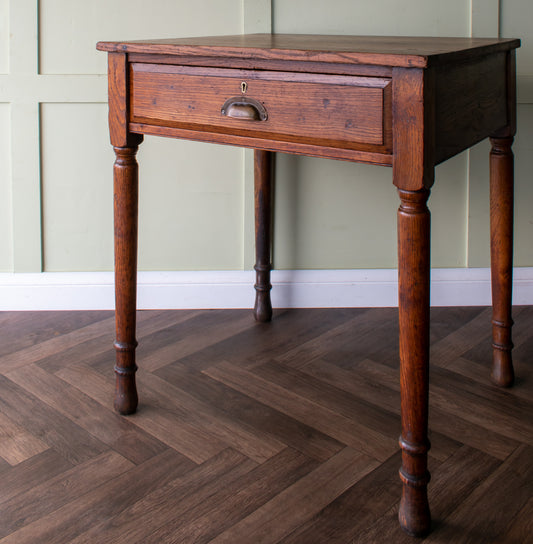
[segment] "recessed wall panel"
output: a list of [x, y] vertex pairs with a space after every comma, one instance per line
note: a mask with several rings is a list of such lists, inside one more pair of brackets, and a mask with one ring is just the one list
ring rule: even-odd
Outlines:
[[468, 153], [464, 152], [435, 167], [435, 181], [428, 204], [431, 214], [431, 265], [435, 268], [458, 268], [467, 266], [468, 199]]
[[277, 172], [275, 196], [274, 249], [274, 267], [285, 269], [317, 269], [372, 268], [393, 267], [396, 261], [396, 191], [392, 185], [390, 168], [291, 156], [279, 154], [277, 162]]
[[241, 32], [242, 16], [242, 0], [197, 0], [190, 2], [171, 0], [92, 0], [88, 2], [84, 0], [40, 0], [40, 64], [41, 74], [85, 74], [106, 73], [106, 54], [95, 50], [97, 41], [109, 41], [158, 38], [168, 38], [198, 35], [211, 35]]
[[[399, 204], [398, 192], [392, 182], [392, 169], [388, 168], [310, 158], [280, 155], [277, 162], [274, 262], [276, 268], [293, 269], [393, 268], [397, 266], [397, 247], [396, 214]], [[433, 220], [432, 237], [433, 267], [457, 267], [465, 265], [466, 195], [466, 155], [461, 155], [436, 168], [437, 181], [429, 204]]]
[[320, 0], [273, 0], [273, 28], [276, 33], [347, 34], [372, 35], [467, 36], [470, 30], [470, 3], [463, 0], [449, 0], [445, 2], [441, 0], [390, 0], [368, 1], [338, 0], [327, 2]]
[[[276, 222], [275, 266], [285, 268], [388, 268], [397, 266], [396, 211], [400, 202], [392, 182], [392, 171], [388, 168], [319, 160], [306, 157], [288, 157], [277, 163]], [[468, 36], [471, 4], [462, 0], [420, 2], [416, 0], [381, 0], [377, 2], [354, 2], [350, 0], [337, 0], [333, 4], [317, 0], [273, 0], [274, 32], [380, 35]], [[429, 204], [432, 214], [432, 265], [446, 267], [466, 266], [466, 231], [467, 159], [464, 155], [436, 168], [437, 181]]]
[[242, 174], [243, 152], [239, 148], [153, 137], [147, 137], [140, 147], [139, 156], [140, 171], [139, 268], [143, 270], [233, 270], [242, 268], [243, 236], [243, 187]]
[[42, 104], [41, 109], [42, 202], [43, 226], [43, 252], [44, 270], [48, 272], [65, 271], [88, 271], [111, 270], [113, 260], [112, 237], [112, 166], [114, 158], [107, 131], [107, 104]]
[[9, 0], [0, 0], [0, 74], [7, 73], [9, 70]]
[[12, 223], [11, 200], [11, 183], [10, 160], [10, 108], [9, 104], [0, 103], [0, 272], [11, 272], [13, 264], [12, 259]]
[[[515, 266], [533, 266], [533, 246], [531, 242], [533, 238], [533, 185], [531, 181], [531, 174], [533, 167], [533, 104], [518, 104], [518, 126], [513, 148], [515, 156], [515, 205], [514, 262]], [[489, 198], [489, 159], [490, 145], [487, 141], [472, 148], [471, 157], [471, 168], [469, 210], [469, 267], [490, 267]]]
[[515, 266], [533, 266], [533, 184], [531, 180], [533, 169], [533, 104], [523, 104], [518, 106], [518, 120], [517, 135], [514, 146], [515, 158]]
[[517, 51], [517, 70], [518, 74], [533, 75], [533, 34], [532, 30], [533, 10], [533, 3], [529, 0], [506, 0], [501, 3], [500, 31], [501, 37], [512, 38], [521, 38], [521, 46]]
[[[242, 265], [242, 151], [238, 149], [149, 137], [140, 147], [140, 207], [139, 268], [147, 270], [239, 269]], [[114, 156], [107, 133], [107, 104], [44, 104], [42, 108], [43, 219], [44, 267], [46, 271], [88, 271], [111, 270], [113, 265], [112, 211], [113, 203], [112, 171]]]

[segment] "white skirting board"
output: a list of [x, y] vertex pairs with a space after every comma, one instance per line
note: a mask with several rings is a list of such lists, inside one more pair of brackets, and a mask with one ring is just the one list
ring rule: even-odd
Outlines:
[[[309, 270], [293, 271], [275, 270], [272, 274], [272, 300], [274, 308], [349, 307], [397, 307], [397, 270]], [[199, 272], [140, 272], [138, 276], [138, 309], [187, 309], [252, 308], [254, 301], [253, 285], [255, 276], [253, 271], [203, 271]], [[0, 311], [37, 310], [98, 310], [114, 308], [113, 276], [111, 272], [16, 274], [0, 273]], [[431, 305], [436, 306], [486, 306], [491, 304], [490, 269], [433, 269], [431, 279]], [[514, 273], [513, 305], [533, 305], [533, 268], [515, 268]]]

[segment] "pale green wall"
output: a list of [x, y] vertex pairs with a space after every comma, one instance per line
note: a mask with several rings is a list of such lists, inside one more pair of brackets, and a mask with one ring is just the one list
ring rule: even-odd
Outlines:
[[[394, 211], [398, 204], [396, 193], [392, 186], [390, 169], [332, 162], [303, 157], [279, 157], [277, 173], [276, 234], [275, 265], [280, 268], [369, 268], [392, 267], [396, 265], [396, 228]], [[368, 1], [334, 0], [327, 2], [320, 0], [273, 0], [273, 30], [282, 33], [323, 33], [392, 35], [469, 36], [497, 36], [500, 17], [502, 37], [523, 37], [523, 47], [518, 56], [518, 73], [533, 77], [533, 29], [529, 23], [533, 18], [532, 1], [454, 0], [384, 0]], [[471, 152], [466, 152], [437, 167], [435, 184], [429, 204], [432, 214], [432, 266], [437, 267], [485, 267], [489, 265], [488, 192], [488, 148], [485, 142]], [[521, 103], [519, 107], [519, 135], [515, 145], [517, 194], [515, 263], [519, 266], [533, 266], [533, 187], [531, 177], [533, 154], [527, 152], [533, 145], [532, 105]], [[368, 200], [379, 199], [379, 206], [368, 207]], [[522, 100], [533, 102], [532, 92]]]
[[460, 0], [331, 0], [273, 0], [273, 31], [280, 33], [342, 34], [401, 35], [437, 36], [442, 35], [468, 35], [470, 28], [470, 1]]
[[[517, 180], [516, 265], [533, 267], [533, 190], [530, 182], [533, 165], [533, 4], [530, 0], [264, 0], [81, 0], [0, 0], [0, 249], [0, 271], [80, 271], [109, 270], [112, 266], [112, 154], [107, 133], [106, 55], [95, 51], [95, 41], [106, 40], [272, 31], [308, 33], [518, 36], [524, 41], [518, 56], [519, 134], [515, 147]], [[147, 270], [211, 270], [251, 268], [253, 261], [253, 214], [252, 153], [235, 148], [149, 137], [141, 146], [140, 268]], [[275, 243], [275, 266], [279, 268], [370, 268], [395, 267], [397, 193], [391, 183], [391, 169], [279, 154], [277, 164]], [[483, 143], [437, 168], [437, 180], [430, 202], [433, 218], [433, 267], [488, 266], [487, 144]]]

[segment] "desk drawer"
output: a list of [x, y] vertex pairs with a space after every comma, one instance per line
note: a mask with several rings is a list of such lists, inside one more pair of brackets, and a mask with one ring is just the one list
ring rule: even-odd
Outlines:
[[[386, 78], [211, 68], [133, 63], [130, 72], [130, 122], [247, 136], [354, 149], [370, 146], [388, 147], [390, 140], [390, 80]], [[231, 106], [231, 98], [237, 103]]]

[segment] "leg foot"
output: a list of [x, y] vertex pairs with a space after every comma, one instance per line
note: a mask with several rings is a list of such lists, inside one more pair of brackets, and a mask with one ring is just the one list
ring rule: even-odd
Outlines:
[[514, 373], [511, 350], [503, 350], [497, 345], [493, 344], [493, 359], [491, 375], [491, 381], [495, 384], [502, 387], [511, 387], [514, 383]]
[[138, 397], [136, 388], [135, 375], [137, 368], [135, 361], [135, 353], [136, 343], [130, 346], [115, 342], [117, 362], [114, 368], [116, 380], [114, 406], [115, 410], [122, 415], [129, 415], [135, 413], [138, 403]]
[[256, 295], [254, 307], [254, 318], [259, 322], [271, 322], [273, 310], [272, 309], [270, 293], [272, 286], [270, 282], [270, 274], [271, 268], [270, 266], [262, 268], [257, 265], [253, 268], [256, 270], [256, 283], [254, 287], [256, 291]]
[[400, 525], [405, 532], [412, 536], [419, 537], [425, 537], [430, 531], [431, 525], [431, 521], [426, 488], [411, 487], [407, 483], [403, 488], [398, 517]]

